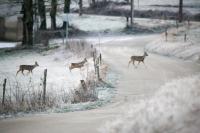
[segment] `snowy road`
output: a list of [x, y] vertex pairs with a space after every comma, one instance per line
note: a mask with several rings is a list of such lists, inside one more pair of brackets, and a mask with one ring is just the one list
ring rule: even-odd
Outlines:
[[175, 78], [191, 75], [196, 73], [200, 71], [199, 65], [191, 62], [157, 55], [149, 53], [149, 56], [145, 60], [145, 65], [141, 64], [136, 68], [131, 65], [128, 69], [128, 63], [130, 56], [134, 54], [138, 54], [142, 55], [144, 50], [144, 46], [148, 43], [160, 36], [158, 35], [150, 35], [148, 36], [134, 36], [133, 38], [126, 40], [113, 40], [104, 44], [101, 48], [104, 61], [110, 65], [110, 68], [117, 72], [120, 76], [120, 80], [116, 89], [116, 93], [111, 103], [103, 107], [96, 109], [91, 110], [74, 112], [53, 114], [36, 115], [28, 117], [12, 119], [0, 120], [0, 133], [57, 133], [93, 133], [98, 132], [98, 129], [108, 120], [110, 120], [121, 114], [124, 110], [123, 111], [123, 107], [128, 101], [133, 101], [137, 102], [138, 99], [151, 96], [155, 93], [158, 88], [166, 82]]

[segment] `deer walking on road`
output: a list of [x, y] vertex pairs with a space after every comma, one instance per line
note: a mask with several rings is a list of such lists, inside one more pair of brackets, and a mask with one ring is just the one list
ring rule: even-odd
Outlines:
[[86, 57], [83, 61], [76, 63], [71, 63], [71, 66], [70, 64], [69, 69], [70, 71], [75, 68], [80, 68], [81, 69], [87, 61]]
[[147, 55], [148, 57], [148, 55], [145, 51], [143, 56], [131, 56], [128, 66], [128, 68], [130, 64], [132, 61], [133, 65], [135, 65], [134, 62], [137, 61], [138, 61], [138, 65], [141, 61], [144, 65], [144, 60]]
[[29, 74], [31, 72], [32, 74], [33, 69], [38, 66], [39, 66], [37, 62], [36, 61], [34, 65], [21, 65], [20, 64], [19, 69], [16, 74], [16, 75], [21, 71], [24, 76], [23, 70], [24, 71], [25, 70], [29, 71]]

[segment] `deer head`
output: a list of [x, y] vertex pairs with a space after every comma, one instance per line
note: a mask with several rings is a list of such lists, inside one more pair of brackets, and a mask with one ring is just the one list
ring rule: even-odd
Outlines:
[[35, 66], [39, 66], [36, 60], [35, 62]]
[[87, 62], [87, 60], [88, 59], [84, 58], [84, 62]]
[[144, 52], [144, 56], [148, 56], [147, 52]]

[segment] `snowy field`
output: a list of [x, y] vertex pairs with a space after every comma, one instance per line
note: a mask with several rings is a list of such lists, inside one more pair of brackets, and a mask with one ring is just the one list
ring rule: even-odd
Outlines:
[[[95, 36], [99, 34], [108, 34], [113, 35], [126, 34], [124, 32], [126, 25], [126, 18], [124, 17], [114, 17], [110, 16], [92, 15], [87, 15], [83, 14], [82, 17], [75, 13], [70, 13], [68, 19], [69, 17], [69, 24], [74, 26], [85, 32], [92, 33], [90, 36]], [[172, 26], [175, 25], [175, 21], [169, 20], [164, 21], [166, 20], [151, 19], [139, 18], [135, 18], [134, 21], [135, 24], [136, 22], [136, 26], [137, 28], [133, 33], [135, 32], [135, 34], [139, 33], [143, 33], [144, 34], [149, 31], [150, 31], [153, 33], [161, 32], [166, 27]], [[57, 24], [58, 26], [62, 26], [63, 22], [63, 14], [58, 14], [57, 17]], [[50, 19], [48, 16], [47, 27], [51, 28], [50, 27]]]
[[[135, 0], [135, 9], [138, 10], [153, 10], [166, 11], [170, 11], [177, 12], [178, 10], [178, 8], [172, 6], [176, 6], [180, 3], [179, 2], [178, 0], [146, 0]], [[188, 1], [184, 1], [183, 4], [186, 7], [182, 10], [185, 12], [191, 14], [196, 14], [200, 12], [200, 8], [199, 10], [200, 5], [200, 1], [198, 0], [186, 0]], [[73, 9], [77, 9], [79, 8], [77, 0], [73, 1], [72, 2], [71, 8]], [[130, 6], [126, 5], [119, 5], [121, 6], [111, 7], [113, 6], [109, 7], [114, 9], [117, 8], [130, 9]], [[84, 1], [84, 7], [89, 7], [89, 5], [90, 1]], [[119, 2], [125, 2], [125, 0], [112, 0], [110, 1]], [[169, 6], [167, 7], [162, 7], [164, 6]]]
[[[186, 60], [200, 61], [200, 24], [194, 22], [193, 24], [192, 22], [189, 29], [188, 26], [185, 22], [178, 30], [176, 29], [172, 29], [168, 31], [168, 41], [166, 41], [164, 33], [162, 34], [160, 38], [150, 43], [146, 46], [146, 49], [149, 51], [163, 55], [169, 56], [173, 56]], [[186, 41], [184, 41], [185, 35], [186, 33]]]
[[[178, 0], [142, 0], [135, 0], [135, 9], [138, 10], [165, 10], [177, 12], [178, 9], [174, 7], [160, 7], [160, 5], [163, 6], [174, 6], [178, 5]], [[0, 7], [1, 13], [0, 11], [0, 16], [9, 16], [17, 14], [19, 14], [21, 9], [21, 5], [17, 4], [1, 4], [1, 1], [0, 3]], [[186, 6], [183, 10], [184, 12], [194, 14], [199, 13], [200, 11], [199, 6], [200, 8], [200, 1], [198, 0], [186, 0], [183, 2], [184, 6]], [[71, 9], [77, 9], [79, 8], [78, 4], [78, 0], [72, 0], [71, 5]], [[86, 0], [88, 1], [83, 1], [83, 7], [89, 7], [90, 0]], [[126, 6], [116, 7], [118, 8], [123, 8], [130, 9], [130, 7]], [[124, 2], [124, 0], [123, 0], [113, 0], [111, 1]], [[59, 8], [63, 9], [63, 4], [61, 7], [59, 4]], [[63, 3], [62, 0], [60, 0], [59, 3]], [[48, 3], [45, 4], [48, 5], [48, 9], [50, 4]], [[138, 5], [139, 3], [139, 7]]]
[[[11, 88], [13, 87], [18, 81], [22, 88], [26, 88], [26, 87], [29, 83], [30, 82], [34, 85], [36, 90], [38, 89], [42, 89], [42, 85], [43, 73], [44, 69], [48, 68], [48, 76], [47, 85], [48, 91], [52, 91], [56, 93], [56, 95], [59, 91], [61, 93], [62, 91], [67, 92], [74, 89], [78, 86], [81, 79], [85, 79], [90, 71], [93, 71], [92, 63], [92, 59], [88, 58], [88, 63], [86, 67], [85, 67], [80, 71], [79, 69], [75, 69], [70, 72], [69, 70], [69, 66], [71, 62], [79, 62], [89, 55], [87, 55], [84, 57], [76, 56], [68, 50], [67, 50], [62, 47], [56, 50], [51, 50], [42, 52], [24, 51], [19, 52], [21, 53], [15, 52], [11, 54], [1, 55], [0, 60], [0, 68], [1, 80], [2, 82], [4, 78], [7, 78]], [[26, 64], [32, 64], [32, 65], [37, 61], [39, 65], [39, 67], [37, 67], [33, 70], [33, 74], [29, 74], [25, 71], [25, 75], [21, 74], [21, 71], [16, 77], [16, 73], [19, 68], [19, 65]]]

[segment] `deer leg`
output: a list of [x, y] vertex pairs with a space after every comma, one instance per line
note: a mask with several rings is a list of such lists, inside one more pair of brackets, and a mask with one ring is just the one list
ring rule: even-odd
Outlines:
[[70, 73], [71, 71], [71, 67], [69, 67]]
[[20, 71], [20, 69], [19, 69], [16, 74], [16, 77], [17, 75]]
[[134, 62], [135, 62], [133, 59], [132, 64], [133, 62], [133, 66], [135, 66]]
[[142, 62], [146, 68], [146, 64], [144, 63], [144, 59]]
[[145, 66], [144, 60], [142, 62]]
[[24, 76], [24, 72], [23, 74], [24, 70], [21, 71]]
[[128, 64], [128, 68], [129, 66], [132, 61], [131, 59]]

